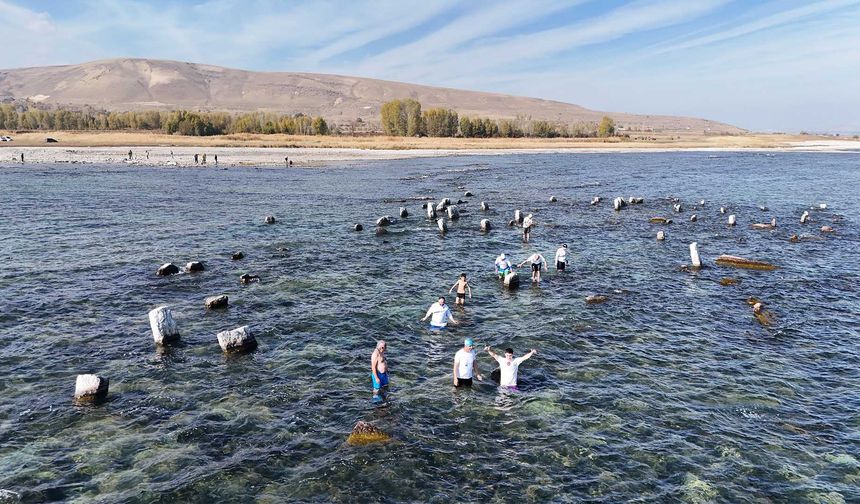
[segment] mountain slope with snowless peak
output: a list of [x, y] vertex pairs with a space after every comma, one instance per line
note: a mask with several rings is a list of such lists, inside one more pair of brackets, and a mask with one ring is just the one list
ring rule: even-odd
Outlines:
[[739, 134], [745, 131], [734, 126], [704, 119], [661, 115], [641, 115], [590, 110], [577, 105], [535, 98], [462, 90], [338, 75], [283, 72], [254, 72], [201, 64], [161, 60], [124, 58], [97, 61], [79, 64], [0, 70], [0, 100], [29, 100], [37, 103], [78, 108], [86, 106], [114, 111], [180, 109], [235, 112], [266, 111], [290, 114], [299, 113], [323, 117], [337, 125], [360, 119], [368, 124], [379, 124], [381, 103], [395, 99], [412, 98], [418, 100], [424, 109], [439, 107], [454, 109], [460, 116], [487, 117], [495, 119], [520, 117], [566, 123], [597, 122], [606, 114], [627, 130], [686, 133]]

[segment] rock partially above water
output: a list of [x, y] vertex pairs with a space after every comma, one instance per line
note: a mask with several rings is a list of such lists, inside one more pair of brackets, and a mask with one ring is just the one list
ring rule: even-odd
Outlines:
[[401, 218], [405, 218], [408, 217], [408, 212], [406, 208], [404, 207], [400, 207], [399, 211], [399, 215]]
[[716, 264], [723, 266], [730, 266], [748, 269], [765, 270], [773, 270], [777, 269], [777, 266], [766, 262], [748, 259], [736, 256], [726, 255], [721, 255], [715, 260]]
[[387, 226], [391, 224], [391, 220], [389, 216], [386, 215], [379, 218], [376, 222], [377, 227]]
[[480, 204], [480, 209], [483, 211], [487, 211], [489, 210], [489, 206], [486, 202], [482, 201]]
[[155, 344], [162, 345], [175, 341], [179, 339], [179, 333], [177, 325], [172, 317], [172, 313], [166, 305], [160, 306], [150, 311], [148, 315]]
[[459, 208], [455, 205], [454, 205], [447, 207], [447, 212], [449, 220], [455, 220], [460, 218]]
[[485, 233], [490, 231], [491, 229], [491, 222], [487, 219], [482, 219], [480, 222], [480, 230]]
[[109, 386], [109, 379], [93, 374], [82, 374], [77, 376], [75, 391], [75, 402], [80, 403], [98, 403], [102, 401], [107, 397]]
[[243, 273], [240, 277], [240, 283], [244, 284], [248, 284], [254, 281], [260, 281], [260, 277], [256, 275], [244, 274]]
[[217, 338], [220, 346], [225, 353], [233, 353], [244, 352], [254, 350], [257, 346], [257, 341], [250, 332], [248, 326], [243, 326], [235, 329], [217, 333]]
[[354, 226], [354, 231], [362, 231], [363, 229], [363, 228], [362, 224], [358, 223], [357, 222]]
[[392, 437], [385, 433], [373, 425], [363, 421], [359, 421], [354, 427], [347, 440], [348, 444], [355, 446], [359, 446], [377, 442], [383, 442], [388, 440]]
[[204, 306], [208, 309], [222, 309], [227, 308], [229, 303], [229, 299], [227, 295], [218, 295], [205, 298], [204, 302]]
[[245, 256], [243, 252], [241, 251], [237, 251], [233, 253], [232, 252], [231, 259], [234, 260], [240, 260], [244, 258]]
[[512, 271], [512, 272], [507, 273], [505, 277], [503, 283], [506, 288], [510, 289], [514, 289], [518, 288], [519, 284], [519, 277], [517, 273]]
[[188, 263], [187, 262], [186, 269], [188, 272], [198, 272], [206, 270], [205, 269], [205, 265], [201, 262], [197, 261], [193, 261]]
[[172, 263], [166, 263], [159, 267], [156, 273], [159, 276], [166, 276], [173, 275], [179, 273], [179, 267]]
[[556, 196], [550, 196], [549, 201], [552, 202], [557, 202], [557, 200]]
[[465, 191], [464, 193], [464, 197], [472, 197], [473, 195], [473, 193], [469, 191]]
[[274, 224], [276, 221], [275, 217], [270, 215], [265, 217], [264, 222], [267, 224]]
[[739, 282], [738, 280], [733, 278], [728, 277], [724, 277], [719, 280], [720, 285], [725, 286], [733, 286], [738, 284]]

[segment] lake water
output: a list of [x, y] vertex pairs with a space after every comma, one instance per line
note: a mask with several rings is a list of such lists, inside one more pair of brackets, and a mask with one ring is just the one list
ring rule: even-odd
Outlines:
[[[747, 152], [519, 155], [404, 160], [307, 169], [178, 169], [102, 166], [5, 166], [0, 169], [0, 233], [4, 265], [0, 277], [0, 488], [17, 492], [23, 502], [606, 502], [860, 502], [860, 316], [859, 155]], [[456, 392], [451, 385], [452, 358], [465, 337], [519, 354], [536, 347], [539, 353], [520, 367], [520, 391], [501, 391], [488, 382]], [[550, 260], [560, 243], [569, 243], [572, 259], [567, 273], [547, 272], [540, 287], [530, 285], [525, 267], [520, 290], [504, 292], [493, 275], [493, 260], [502, 251], [518, 262], [537, 250]], [[474, 298], [454, 314], [462, 325], [436, 333], [419, 321], [427, 308], [463, 272], [470, 274]], [[369, 357], [377, 339], [387, 339], [391, 376], [390, 406], [374, 410], [370, 403]], [[159, 353], [153, 343], [146, 312], [160, 304], [170, 305], [182, 335], [181, 343]], [[422, 197], [463, 199], [462, 216], [443, 238], [420, 207]], [[76, 374], [91, 372], [111, 378], [108, 402], [80, 408], [72, 403]], [[215, 333], [248, 324], [260, 345], [248, 355], [224, 357]], [[358, 420], [369, 421], [393, 437], [386, 443], [355, 447], [345, 441]], [[714, 266], [720, 253], [774, 262], [776, 271], [748, 271]], [[538, 224], [528, 245], [507, 224], [517, 207], [533, 214]], [[207, 271], [164, 278], [154, 274], [160, 263], [204, 260]], [[763, 299], [776, 320], [772, 328], [759, 325], [746, 302], [748, 295]], [[373, 222], [384, 213], [395, 217], [401, 205], [411, 213], [375, 237]], [[708, 268], [681, 272], [694, 240]], [[204, 297], [228, 293], [230, 309], [206, 312]], [[646, 202], [614, 212], [611, 198], [641, 195]], [[753, 230], [750, 223], [778, 220], [776, 230]], [[262, 282], [240, 286], [241, 273], [260, 274]], [[496, 225], [486, 236], [477, 229], [482, 217]], [[666, 227], [647, 222], [653, 215], [673, 218]], [[608, 295], [604, 304], [586, 305], [590, 294]], [[477, 361], [485, 373], [494, 367], [484, 352]], [[810, 224], [800, 225], [800, 214], [812, 206]], [[680, 198], [683, 212], [674, 215], [671, 198]], [[738, 226], [726, 226], [727, 214], [737, 214]], [[229, 259], [236, 249], [247, 254], [241, 262]], [[738, 279], [738, 285], [722, 286], [722, 277]], [[269, 213], [279, 220], [274, 226], [262, 223]], [[808, 235], [798, 243], [789, 243], [790, 234]]]

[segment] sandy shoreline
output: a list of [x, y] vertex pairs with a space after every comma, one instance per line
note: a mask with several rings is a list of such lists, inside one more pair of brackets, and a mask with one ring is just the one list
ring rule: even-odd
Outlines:
[[[222, 168], [244, 166], [286, 167], [285, 158], [293, 162], [292, 166], [319, 166], [364, 161], [373, 161], [430, 157], [564, 153], [588, 154], [601, 153], [681, 152], [728, 152], [747, 151], [770, 152], [860, 152], [860, 141], [805, 141], [788, 143], [779, 147], [755, 148], [727, 147], [675, 147], [667, 146], [640, 148], [620, 144], [611, 145], [568, 148], [553, 147], [520, 149], [513, 148], [465, 149], [394, 149], [253, 147], [176, 146], [56, 147], [16, 146], [6, 143], [0, 147], [0, 166], [19, 164], [22, 152], [26, 163], [53, 164], [120, 164], [146, 166], [186, 167], [195, 165], [194, 154], [198, 155], [197, 165], [203, 166], [202, 155], [206, 154], [207, 168], [217, 166]], [[133, 158], [128, 159], [128, 154], [131, 149]]]

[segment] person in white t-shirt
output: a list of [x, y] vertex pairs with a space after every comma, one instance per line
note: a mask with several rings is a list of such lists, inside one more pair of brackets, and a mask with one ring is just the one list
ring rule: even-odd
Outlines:
[[559, 248], [557, 250], [555, 256], [556, 268], [558, 272], [562, 272], [566, 269], [567, 259], [567, 251], [568, 245], [564, 244]]
[[464, 340], [464, 347], [458, 351], [455, 355], [453, 366], [453, 385], [456, 387], [471, 387], [473, 375], [481, 382], [483, 378], [478, 369], [476, 358], [476, 352], [474, 349], [474, 342], [470, 337]]
[[536, 353], [536, 349], [532, 349], [523, 356], [516, 358], [513, 357], [513, 349], [509, 348], [505, 349], [504, 357], [500, 356], [492, 351], [490, 345], [484, 348], [498, 363], [500, 367], [500, 386], [512, 388], [516, 388], [518, 377], [518, 369], [521, 363], [531, 357]]
[[523, 242], [528, 243], [530, 239], [530, 234], [531, 230], [535, 225], [533, 218], [533, 214], [529, 213], [524, 219], [522, 224]]
[[532, 271], [532, 282], [540, 282], [541, 276], [541, 269], [548, 271], [547, 263], [544, 257], [539, 253], [534, 253], [521, 263], [516, 266], [521, 267], [526, 263], [530, 263]]
[[425, 321], [429, 318], [431, 318], [431, 326], [435, 328], [442, 328], [446, 327], [449, 321], [454, 324], [458, 324], [445, 302], [445, 297], [440, 297], [437, 302], [432, 304], [421, 321]]

